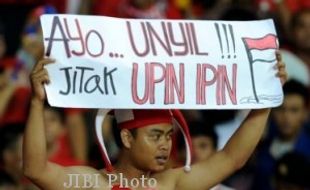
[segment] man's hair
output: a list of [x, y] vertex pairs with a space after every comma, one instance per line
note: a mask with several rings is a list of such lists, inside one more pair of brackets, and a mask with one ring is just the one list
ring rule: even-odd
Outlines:
[[309, 105], [309, 92], [307, 88], [301, 83], [295, 80], [290, 80], [284, 84], [283, 89], [284, 95], [291, 95], [295, 94], [301, 96], [303, 99], [306, 107], [307, 106]]
[[[120, 133], [121, 133], [121, 129], [119, 128], [117, 124], [116, 119], [113, 119], [112, 122], [112, 131], [115, 142], [118, 147], [119, 148], [123, 148], [123, 145]], [[137, 129], [132, 129], [128, 130], [130, 131], [134, 138], [135, 138], [137, 133]]]
[[23, 124], [8, 124], [1, 127], [0, 132], [0, 163], [3, 164], [3, 155], [4, 151], [11, 147], [16, 143], [19, 136], [22, 135], [24, 128], [25, 125]]
[[62, 123], [66, 122], [65, 121], [65, 113], [63, 108], [53, 107], [49, 105], [47, 101], [45, 101], [44, 105], [44, 109], [47, 109], [52, 111], [53, 112], [57, 113], [57, 116], [58, 114], [60, 118]]
[[220, 20], [233, 20], [231, 21], [237, 20], [241, 21], [256, 20], [258, 19], [258, 16], [254, 13], [256, 12], [243, 8], [244, 7], [233, 6], [225, 11], [221, 16]]
[[[188, 123], [191, 138], [203, 136], [204, 137], [208, 137], [212, 140], [213, 148], [217, 149], [218, 145], [218, 136], [214, 130], [214, 126], [201, 121], [192, 121], [194, 122], [189, 122], [189, 125]], [[181, 133], [178, 136], [178, 147], [179, 149], [183, 149], [185, 146], [183, 137]]]
[[295, 29], [300, 23], [300, 19], [303, 15], [308, 14], [310, 14], [310, 8], [305, 8], [295, 13], [292, 17], [290, 23], [292, 29]]

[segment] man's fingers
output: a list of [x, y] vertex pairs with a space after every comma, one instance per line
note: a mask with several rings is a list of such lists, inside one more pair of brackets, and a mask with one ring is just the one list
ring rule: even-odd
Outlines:
[[46, 84], [50, 83], [50, 80], [48, 76], [46, 75], [40, 75], [42, 76], [38, 76], [34, 82], [33, 80], [34, 84], [39, 84], [46, 83]]
[[55, 62], [55, 59], [49, 58], [45, 58], [41, 60], [34, 66], [34, 68], [32, 72], [35, 73], [42, 69], [43, 69], [44, 65], [50, 64]]
[[280, 78], [282, 86], [286, 81], [287, 81], [288, 77], [286, 70], [281, 70], [275, 75]]
[[[31, 75], [31, 80], [35, 83], [36, 81], [40, 81], [40, 83], [44, 82], [49, 83], [50, 80], [49, 79], [48, 73], [46, 69], [44, 69], [40, 71]], [[42, 80], [43, 79], [45, 80]]]
[[278, 62], [282, 62], [282, 58], [281, 54], [279, 50], [276, 50], [275, 55], [276, 53], [276, 58]]
[[280, 70], [281, 69], [285, 69], [286, 67], [285, 63], [281, 61], [282, 62], [276, 62], [278, 63], [274, 65], [274, 69]]

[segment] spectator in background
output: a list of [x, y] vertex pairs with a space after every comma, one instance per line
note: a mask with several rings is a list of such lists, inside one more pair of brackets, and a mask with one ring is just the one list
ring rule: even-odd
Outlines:
[[293, 51], [305, 62], [308, 67], [308, 71], [310, 72], [310, 40], [309, 36], [310, 30], [310, 8], [308, 8], [300, 11], [295, 14], [292, 19], [291, 24], [291, 30], [292, 32], [291, 39], [293, 43], [294, 47]]
[[40, 6], [31, 11], [26, 22], [25, 28], [23, 33], [22, 36], [22, 45], [20, 50], [18, 51], [17, 55], [19, 59], [24, 65], [29, 74], [33, 67], [36, 62], [43, 57], [44, 53], [44, 50], [42, 38], [43, 38], [40, 23], [40, 16], [43, 14], [50, 14], [57, 13], [55, 8], [51, 6], [45, 5], [47, 6]]
[[[177, 8], [174, 2], [170, 0], [111, 0], [107, 0], [103, 1], [99, 0], [92, 1], [87, 1], [83, 2], [81, 6], [85, 10], [82, 12], [98, 15], [118, 17], [125, 18], [133, 18], [156, 19], [162, 19], [166, 18], [171, 19], [181, 19], [182, 17], [181, 12]], [[84, 7], [89, 7], [86, 12]]]
[[[29, 73], [32, 69], [34, 65], [37, 61], [43, 57], [44, 53], [44, 49], [42, 39], [42, 33], [39, 19], [42, 14], [52, 14], [57, 13], [56, 9], [53, 6], [47, 5], [43, 6], [40, 6], [34, 9], [30, 14], [27, 21], [24, 31], [22, 39], [22, 47], [18, 53], [19, 58], [28, 72]], [[87, 134], [86, 125], [84, 119], [84, 111], [79, 109], [66, 109], [65, 113], [67, 117], [65, 122], [68, 128], [69, 134], [69, 144], [72, 149], [73, 156], [83, 162], [87, 163], [87, 154], [88, 150], [87, 145]], [[80, 139], [77, 142], [76, 138]]]
[[278, 160], [277, 161], [276, 165], [275, 178], [275, 190], [306, 190], [310, 188], [310, 164], [309, 159], [306, 158], [306, 157], [299, 153], [293, 152], [286, 154]]
[[264, 189], [266, 190], [271, 189], [271, 183], [270, 179], [272, 175], [275, 170], [276, 164], [276, 160], [280, 158], [285, 154], [291, 151], [295, 151], [300, 153], [304, 155], [308, 158], [310, 158], [310, 138], [305, 131], [304, 127], [307, 117], [307, 108], [309, 101], [308, 89], [304, 86], [298, 82], [291, 80], [285, 84], [283, 88], [284, 92], [284, 102], [281, 107], [277, 108], [273, 111], [273, 116], [277, 130], [275, 135], [271, 135], [262, 145], [258, 151], [257, 158], [256, 175], [253, 189]]
[[30, 91], [28, 81], [28, 77], [25, 71], [20, 63], [13, 58], [5, 57], [6, 45], [4, 35], [4, 29], [0, 22], [0, 127], [6, 124], [11, 123], [22, 123], [26, 121], [29, 100], [30, 98]]
[[22, 143], [23, 137], [22, 133], [24, 126], [25, 125], [17, 124], [12, 124], [4, 126], [0, 130], [0, 162], [2, 167], [0, 170], [3, 170], [6, 174], [6, 175], [2, 173], [7, 180], [7, 181], [2, 184], [3, 185], [15, 185], [21, 188], [26, 185], [23, 182], [22, 159]]
[[[55, 163], [65, 166], [76, 165], [81, 165], [82, 163], [74, 157], [68, 141], [68, 136], [67, 132], [65, 128], [65, 118], [64, 114], [63, 109], [54, 107], [50, 107], [47, 103], [45, 103], [44, 108], [44, 121], [46, 128], [45, 130], [46, 134], [47, 150], [48, 160]], [[78, 141], [80, 139], [74, 139]]]
[[[214, 127], [203, 122], [200, 122], [197, 121], [189, 123], [190, 134], [192, 139], [193, 155], [193, 163], [201, 162], [206, 160], [216, 153], [217, 149], [218, 141], [218, 137], [213, 128]], [[179, 144], [178, 145], [179, 153], [178, 157], [182, 162], [183, 163], [185, 159], [184, 157], [185, 153], [184, 144], [184, 140], [181, 138], [178, 139]], [[221, 184], [219, 184], [209, 190], [232, 190], [232, 188], [230, 188]]]
[[282, 26], [282, 32], [286, 33], [287, 35], [289, 34], [290, 22], [292, 15], [301, 10], [305, 8], [310, 8], [310, 1], [308, 0], [255, 0], [255, 4], [256, 8], [260, 11], [257, 11], [264, 17], [270, 17], [270, 15], [278, 20], [279, 22], [278, 24]]

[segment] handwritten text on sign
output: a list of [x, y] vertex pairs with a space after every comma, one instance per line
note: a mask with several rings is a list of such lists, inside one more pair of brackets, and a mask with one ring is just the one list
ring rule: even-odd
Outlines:
[[278, 46], [274, 26], [272, 20], [244, 22], [168, 20], [136, 20], [94, 16], [58, 15], [43, 15], [41, 18], [46, 54], [56, 59], [56, 64], [46, 66], [48, 70], [51, 82], [46, 88], [48, 99], [51, 105], [63, 107], [108, 108], [172, 108], [195, 109], [235, 109], [273, 107], [279, 105], [282, 101], [283, 96], [279, 79], [275, 77], [276, 71], [272, 68], [276, 64], [275, 51]]

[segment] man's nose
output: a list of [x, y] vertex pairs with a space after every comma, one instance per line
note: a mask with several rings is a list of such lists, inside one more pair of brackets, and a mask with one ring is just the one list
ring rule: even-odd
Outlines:
[[159, 148], [162, 150], [169, 150], [169, 148], [170, 140], [165, 138], [162, 138], [161, 142], [160, 143]]

